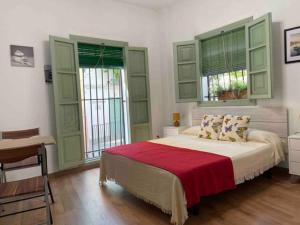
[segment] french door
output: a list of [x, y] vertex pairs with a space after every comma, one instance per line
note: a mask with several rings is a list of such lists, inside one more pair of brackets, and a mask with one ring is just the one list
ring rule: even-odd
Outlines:
[[91, 40], [95, 46], [87, 45], [85, 49], [78, 49], [79, 42], [86, 42], [77, 40], [78, 36], [70, 39], [60, 37], [50, 36], [50, 44], [53, 84], [55, 113], [56, 121], [56, 136], [58, 151], [59, 169], [62, 170], [78, 166], [82, 164], [87, 160], [98, 158], [100, 156], [103, 149], [123, 144], [151, 139], [152, 135], [151, 130], [151, 112], [148, 63], [148, 53], [146, 48], [142, 48], [123, 46], [121, 50], [115, 47], [109, 47], [104, 44], [105, 41], [110, 44], [116, 42], [104, 40], [84, 37], [78, 39]]

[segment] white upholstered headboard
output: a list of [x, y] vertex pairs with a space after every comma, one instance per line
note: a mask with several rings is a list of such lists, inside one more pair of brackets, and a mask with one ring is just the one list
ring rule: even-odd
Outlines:
[[261, 107], [255, 106], [243, 107], [239, 107], [233, 106], [235, 107], [197, 107], [192, 110], [192, 126], [199, 125], [201, 121], [204, 114], [209, 114], [222, 115], [226, 114], [237, 115], [247, 115], [251, 116], [250, 127], [256, 129], [264, 130], [276, 133], [282, 138], [285, 139], [288, 137], [288, 113], [286, 108], [278, 107]]

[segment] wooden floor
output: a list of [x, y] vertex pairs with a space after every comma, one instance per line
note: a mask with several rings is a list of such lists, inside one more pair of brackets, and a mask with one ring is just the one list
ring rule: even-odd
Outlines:
[[[86, 171], [62, 176], [54, 178], [51, 181], [56, 202], [52, 207], [55, 225], [165, 225], [169, 224], [170, 216], [166, 215], [156, 208], [139, 200], [131, 195], [119, 186], [111, 182], [103, 189], [99, 187], [98, 183], [99, 169], [93, 169]], [[202, 203], [198, 216], [191, 216], [185, 224], [190, 225], [300, 225], [300, 183], [291, 183], [290, 178], [286, 171], [276, 170], [272, 180], [262, 177], [238, 186], [235, 190], [205, 199]], [[44, 210], [38, 211], [12, 217], [0, 219], [0, 225], [21, 225], [37, 224], [43, 222]], [[36, 205], [42, 202], [32, 203]], [[22, 205], [25, 207], [32, 204]]]

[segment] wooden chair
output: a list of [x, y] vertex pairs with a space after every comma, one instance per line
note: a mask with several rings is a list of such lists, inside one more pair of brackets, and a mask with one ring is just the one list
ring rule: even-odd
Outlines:
[[[17, 170], [25, 168], [34, 167], [39, 165], [39, 161], [38, 156], [34, 156], [25, 159], [21, 161], [14, 163], [1, 163], [0, 169], [1, 171], [1, 178], [2, 182], [6, 182], [6, 172], [14, 170]], [[23, 130], [11, 131], [7, 131], [1, 132], [2, 139], [15, 139], [28, 138], [39, 135], [39, 128], [35, 128], [31, 129]], [[54, 203], [54, 200], [50, 183], [48, 182], [48, 186], [52, 203]]]
[[17, 202], [27, 200], [34, 198], [40, 198], [42, 195], [44, 198], [45, 204], [42, 206], [32, 208], [19, 211], [16, 211], [9, 213], [0, 214], [0, 217], [4, 217], [39, 209], [46, 208], [46, 214], [47, 218], [45, 224], [49, 225], [53, 223], [49, 201], [48, 197], [49, 193], [48, 185], [46, 149], [45, 149], [44, 145], [31, 145], [33, 146], [22, 147], [10, 149], [0, 150], [0, 163], [4, 164], [9, 163], [15, 163], [34, 156], [38, 157], [38, 162], [41, 166], [41, 172], [42, 176], [35, 177], [18, 181], [8, 182], [0, 184], [0, 206], [7, 204], [11, 204]]

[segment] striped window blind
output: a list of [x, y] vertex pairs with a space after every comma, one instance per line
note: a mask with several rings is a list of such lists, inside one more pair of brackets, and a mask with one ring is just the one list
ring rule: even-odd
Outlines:
[[201, 40], [202, 60], [202, 72], [203, 76], [207, 76], [226, 73], [236, 71], [242, 70], [246, 68], [246, 52], [245, 35], [245, 31], [244, 27], [227, 32], [224, 32], [216, 36], [207, 39]]

